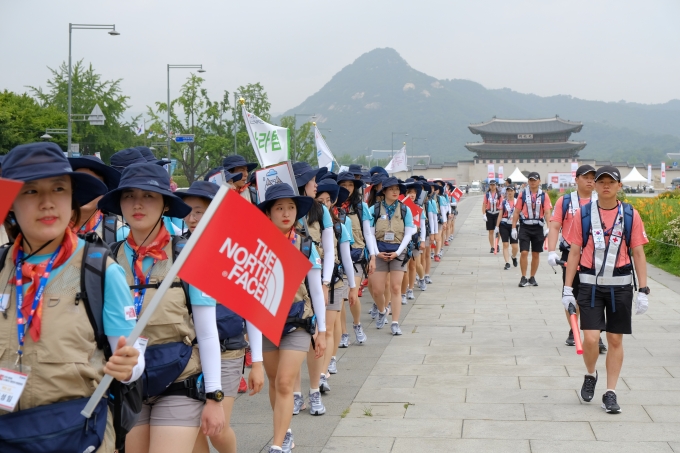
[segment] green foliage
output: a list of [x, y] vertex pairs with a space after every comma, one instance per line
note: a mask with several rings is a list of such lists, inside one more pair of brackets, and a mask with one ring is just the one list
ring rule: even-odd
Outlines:
[[313, 166], [318, 164], [316, 154], [316, 147], [314, 135], [313, 125], [311, 121], [299, 122], [296, 125], [295, 116], [285, 116], [280, 119], [280, 126], [288, 128], [291, 132], [290, 155], [292, 162], [306, 162]]
[[632, 204], [637, 209], [644, 224], [646, 233], [650, 242], [645, 247], [645, 253], [649, 262], [662, 268], [676, 275], [680, 275], [680, 219], [680, 198], [664, 197], [659, 196], [654, 198], [632, 197], [625, 201]]
[[354, 163], [354, 158], [349, 154], [344, 154], [338, 157], [337, 156], [337, 160], [340, 165], [344, 165], [349, 166], [349, 165]]

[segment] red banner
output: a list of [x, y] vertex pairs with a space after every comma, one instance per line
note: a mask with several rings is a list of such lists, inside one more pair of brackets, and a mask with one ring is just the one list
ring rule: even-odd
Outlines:
[[0, 191], [3, 195], [0, 198], [0, 223], [3, 223], [19, 191], [24, 182], [7, 179], [0, 178]]
[[229, 191], [187, 259], [179, 274], [182, 279], [214, 298], [219, 302], [252, 323], [268, 338], [278, 346], [283, 328], [296, 292], [312, 265], [309, 260], [288, 240], [260, 210], [233, 191]]
[[462, 198], [463, 193], [461, 189], [457, 187], [456, 186], [452, 193], [452, 197], [456, 199], [456, 201], [460, 201], [461, 196]]
[[422, 212], [422, 208], [418, 206], [408, 197], [401, 195], [400, 200], [410, 209], [413, 216], [413, 222], [416, 227], [419, 228], [421, 219]]

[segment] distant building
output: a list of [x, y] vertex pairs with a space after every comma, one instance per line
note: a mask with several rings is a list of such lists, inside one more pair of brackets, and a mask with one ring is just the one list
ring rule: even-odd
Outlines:
[[[410, 155], [407, 148], [407, 164], [410, 168], [411, 165], [417, 165], [421, 164], [428, 165], [431, 163], [431, 155]], [[396, 153], [400, 150], [395, 148], [394, 152], [391, 150], [371, 150], [371, 154], [366, 157], [371, 161], [382, 159], [390, 160], [394, 154], [392, 153]]]

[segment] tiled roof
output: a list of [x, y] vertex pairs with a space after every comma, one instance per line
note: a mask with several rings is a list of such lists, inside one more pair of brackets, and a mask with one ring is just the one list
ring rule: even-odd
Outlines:
[[583, 126], [582, 122], [575, 122], [564, 120], [558, 117], [553, 118], [521, 120], [503, 119], [492, 118], [492, 120], [478, 124], [472, 124], [468, 126], [471, 132], [475, 134], [546, 134], [564, 132], [580, 132]]

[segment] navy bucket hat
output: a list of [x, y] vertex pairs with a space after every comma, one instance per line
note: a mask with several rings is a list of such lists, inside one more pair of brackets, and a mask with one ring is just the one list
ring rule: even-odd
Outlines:
[[322, 167], [318, 169], [313, 169], [309, 163], [305, 162], [297, 162], [292, 165], [294, 175], [296, 182], [296, 186], [299, 187], [305, 186], [307, 183], [313, 179], [320, 180], [328, 171], [327, 167]]
[[429, 182], [425, 181], [420, 181], [422, 186], [423, 190], [425, 190], [428, 195], [432, 193], [432, 187]]
[[372, 175], [370, 183], [374, 186], [383, 183], [388, 177], [381, 173], [377, 173]]
[[3, 178], [26, 182], [66, 175], [70, 176], [73, 184], [74, 197], [81, 206], [106, 193], [107, 187], [103, 182], [91, 175], [80, 172], [74, 172], [63, 152], [56, 144], [47, 142], [36, 142], [15, 147], [6, 155], [3, 162], [2, 173]]
[[382, 167], [378, 166], [374, 166], [369, 170], [369, 174], [372, 175], [379, 173], [385, 175], [385, 176], [389, 176], [388, 172]]
[[416, 190], [416, 200], [418, 200], [423, 190], [423, 183], [412, 178], [407, 178], [404, 184], [406, 191], [411, 188], [415, 188]]
[[142, 156], [148, 163], [152, 163], [158, 165], [164, 165], [168, 161], [162, 160], [157, 159], [151, 150], [151, 149], [145, 146], [140, 146], [136, 148]]
[[173, 193], [179, 197], [183, 200], [188, 197], [197, 197], [205, 199], [212, 201], [219, 190], [220, 186], [216, 184], [210, 182], [204, 181], [196, 181], [191, 184], [190, 188], [185, 191], [180, 191]]
[[122, 172], [122, 170], [130, 165], [134, 164], [147, 163], [146, 159], [142, 155], [138, 149], [134, 148], [126, 148], [128, 149], [121, 150], [115, 153], [111, 156], [110, 163], [113, 168]]
[[364, 174], [361, 164], [350, 164], [348, 170], [349, 173], [355, 176], [363, 176]]
[[243, 166], [247, 167], [247, 171], [250, 172], [254, 170], [258, 165], [257, 163], [248, 163], [243, 156], [237, 155], [231, 155], [224, 158], [222, 164], [225, 170], [230, 171], [237, 167]]
[[384, 193], [385, 189], [390, 187], [397, 186], [399, 187], [400, 194], [405, 194], [406, 190], [406, 188], [403, 184], [399, 183], [397, 178], [395, 177], [390, 177], [383, 180], [382, 184], [381, 193]]
[[243, 174], [239, 172], [240, 173], [231, 173], [227, 171], [222, 167], [219, 167], [212, 169], [208, 172], [204, 178], [204, 181], [209, 181], [210, 178], [216, 174], [222, 172], [226, 182], [232, 181], [233, 182], [239, 181], [243, 178]]
[[361, 180], [355, 179], [355, 177], [353, 173], [349, 172], [342, 172], [338, 175], [337, 180], [338, 185], [340, 182], [350, 181], [354, 184], [355, 190], [363, 186], [364, 182]]
[[73, 170], [84, 169], [88, 169], [102, 177], [109, 191], [113, 190], [118, 187], [121, 175], [119, 171], [107, 165], [100, 159], [95, 156], [87, 155], [85, 156], [68, 158], [69, 161]]
[[347, 200], [349, 196], [349, 192], [346, 188], [341, 187], [332, 179], [328, 178], [323, 180], [317, 187], [317, 196], [321, 193], [325, 192], [329, 194], [330, 197], [333, 204], [340, 204]]
[[259, 203], [257, 206], [264, 214], [267, 210], [276, 200], [291, 198], [297, 207], [296, 217], [296, 221], [305, 216], [309, 211], [314, 200], [310, 197], [304, 196], [300, 196], [295, 194], [292, 187], [285, 183], [278, 184], [275, 184], [267, 188], [265, 194], [265, 200]]
[[120, 204], [120, 198], [123, 191], [127, 189], [138, 189], [162, 194], [169, 209], [163, 214], [168, 217], [184, 218], [191, 212], [191, 208], [183, 202], [181, 198], [171, 191], [170, 186], [170, 177], [163, 167], [149, 163], [143, 164], [135, 164], [128, 167], [123, 171], [118, 188], [107, 193], [99, 202], [98, 206], [103, 211], [119, 215], [122, 215]]

